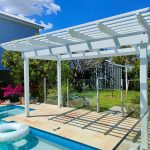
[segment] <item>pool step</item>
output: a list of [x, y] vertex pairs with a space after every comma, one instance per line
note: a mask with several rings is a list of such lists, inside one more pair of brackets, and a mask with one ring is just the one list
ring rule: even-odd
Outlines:
[[16, 142], [11, 145], [13, 146], [14, 150], [27, 150], [26, 144], [27, 146], [27, 140], [26, 139], [22, 139], [22, 140]]
[[0, 119], [10, 116], [9, 115], [6, 111], [6, 113], [0, 113]]

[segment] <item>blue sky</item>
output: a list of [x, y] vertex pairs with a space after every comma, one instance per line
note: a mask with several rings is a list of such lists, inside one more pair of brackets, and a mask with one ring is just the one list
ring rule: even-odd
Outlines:
[[60, 6], [61, 10], [61, 11], [56, 14], [52, 14], [50, 17], [45, 16], [43, 21], [47, 23], [50, 22], [53, 24], [53, 28], [50, 31], [59, 29], [76, 25], [83, 23], [84, 23], [111, 16], [126, 12], [142, 8], [146, 7], [150, 7], [150, 0], [56, 0], [55, 2]]
[[33, 20], [34, 22], [39, 23], [45, 25], [45, 26], [47, 30], [43, 31], [42, 32], [42, 33], [59, 29], [76, 25], [87, 22], [92, 21], [111, 16], [130, 11], [147, 7], [150, 7], [150, 0], [39, 0], [27, 0], [23, 1], [17, 0], [1, 0], [0, 3], [0, 10], [5, 11], [12, 14], [18, 15], [23, 17], [27, 17]]

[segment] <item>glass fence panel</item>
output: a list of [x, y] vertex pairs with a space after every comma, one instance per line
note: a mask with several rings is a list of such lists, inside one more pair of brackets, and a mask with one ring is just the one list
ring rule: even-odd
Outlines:
[[[122, 106], [126, 112], [126, 113], [130, 113], [134, 111], [133, 117], [139, 117], [139, 112], [140, 95], [139, 91], [135, 89], [131, 89], [130, 87], [133, 83], [128, 85], [128, 91], [119, 89], [115, 89], [114, 87], [108, 88], [106, 89], [101, 86], [102, 82], [101, 80], [96, 81], [98, 80], [90, 79], [77, 79], [75, 83], [69, 79], [62, 83], [62, 104], [65, 108], [66, 106], [70, 107], [79, 108], [83, 107], [92, 111], [98, 111], [98, 107], [100, 112], [101, 111], [105, 111], [109, 110], [120, 111]], [[57, 84], [52, 86], [51, 85], [51, 81], [47, 80], [43, 78], [44, 79], [39, 79], [39, 81], [30, 85], [30, 102], [33, 103], [35, 102], [52, 104], [57, 105]]]

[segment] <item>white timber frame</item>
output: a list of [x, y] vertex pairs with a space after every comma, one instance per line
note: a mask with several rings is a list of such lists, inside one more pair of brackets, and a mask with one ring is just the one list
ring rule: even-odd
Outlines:
[[[61, 89], [61, 61], [71, 60], [78, 59], [83, 59], [100, 58], [118, 56], [136, 55], [140, 55], [140, 98], [141, 118], [148, 109], [147, 86], [147, 54], [150, 50], [150, 8], [146, 8], [134, 11], [95, 21], [64, 29], [51, 32], [44, 34], [39, 35], [0, 44], [6, 50], [14, 51], [18, 51], [22, 53], [24, 60], [24, 71], [25, 103], [25, 108], [26, 116], [29, 116], [29, 59], [35, 59], [50, 60], [57, 61], [57, 66], [58, 106], [60, 107], [62, 102]], [[147, 150], [148, 148], [147, 144], [148, 136], [147, 123], [148, 121], [147, 118], [141, 123], [141, 147]]]
[[58, 93], [57, 91], [58, 97], [58, 106], [61, 107], [62, 105], [62, 96], [61, 92], [62, 94], [61, 89], [61, 60], [59, 56], [58, 55], [57, 66], [57, 85], [58, 91], [57, 89]]
[[29, 87], [29, 59], [28, 58], [24, 58], [24, 92], [25, 106], [25, 114], [27, 118], [29, 115], [29, 90], [30, 92]]
[[[148, 110], [148, 89], [147, 91], [148, 85], [148, 62], [147, 49], [147, 45], [143, 45], [145, 44], [141, 45], [140, 58], [140, 112], [141, 110], [140, 115], [141, 118]], [[141, 121], [141, 127], [142, 125], [141, 132], [141, 147], [142, 145], [141, 149], [144, 150], [148, 150], [148, 114], [146, 114], [144, 118]]]

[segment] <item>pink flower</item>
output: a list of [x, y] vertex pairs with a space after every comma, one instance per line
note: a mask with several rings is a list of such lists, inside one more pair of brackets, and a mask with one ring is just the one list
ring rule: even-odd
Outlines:
[[12, 85], [10, 84], [6, 87], [1, 89], [4, 90], [4, 97], [6, 97], [13, 94], [13, 95], [17, 95], [22, 96], [24, 91], [24, 89], [22, 85], [20, 84], [19, 84], [13, 89]]
[[19, 95], [22, 96], [24, 91], [24, 89], [22, 85], [18, 84], [13, 90], [13, 94], [15, 95]]
[[6, 97], [12, 94], [13, 92], [13, 88], [11, 84], [9, 84], [6, 88], [2, 88], [4, 91], [4, 97]]

